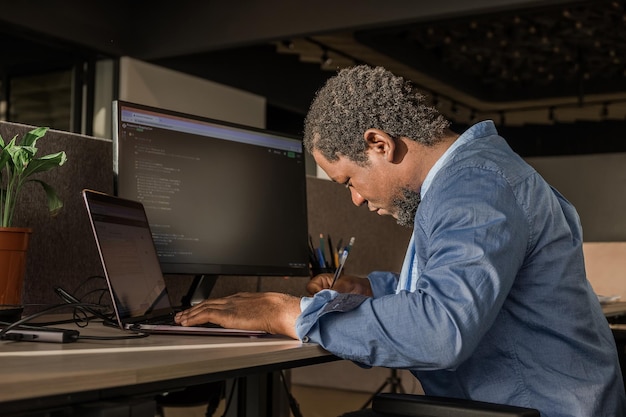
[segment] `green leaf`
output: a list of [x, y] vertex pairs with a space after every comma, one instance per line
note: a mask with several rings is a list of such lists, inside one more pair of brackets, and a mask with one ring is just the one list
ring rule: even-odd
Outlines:
[[46, 194], [47, 198], [47, 202], [48, 208], [50, 212], [53, 216], [57, 214], [63, 206], [63, 203], [58, 196], [55, 190], [50, 186], [46, 183], [40, 180], [36, 179], [32, 179], [28, 181], [30, 181], [39, 183], [43, 188]]
[[34, 174], [45, 171], [64, 164], [67, 159], [65, 152], [59, 152], [41, 157], [35, 158], [37, 151], [36, 142], [48, 132], [48, 127], [39, 127], [24, 134], [19, 145], [17, 135], [7, 144], [0, 136], [0, 185], [5, 187], [0, 194], [0, 225], [4, 227], [11, 226], [13, 216], [15, 209], [17, 198], [24, 183], [31, 181], [39, 183], [43, 188], [46, 194], [49, 211], [54, 215], [63, 207], [63, 203], [51, 186], [40, 180], [28, 178]]
[[22, 146], [33, 147], [35, 146], [38, 139], [44, 136], [49, 129], [48, 127], [38, 127], [25, 134], [22, 141]]
[[27, 167], [29, 163], [33, 157], [36, 149], [31, 147], [17, 146], [8, 147], [4, 150], [9, 153], [12, 161], [15, 175], [21, 175]]
[[66, 162], [67, 158], [65, 152], [57, 152], [59, 153], [51, 154], [47, 155], [40, 158], [36, 158], [31, 160], [26, 168], [23, 173], [23, 177], [28, 177], [33, 174], [40, 172], [43, 172], [62, 165]]
[[5, 166], [7, 164], [10, 159], [10, 154], [7, 152], [3, 150], [2, 151], [0, 154], [0, 179], [1, 177], [1, 173]]
[[3, 170], [8, 164], [10, 168], [13, 161], [12, 156], [12, 150], [16, 147], [15, 143], [16, 137], [14, 137], [3, 149], [2, 153], [0, 155], [0, 170]]

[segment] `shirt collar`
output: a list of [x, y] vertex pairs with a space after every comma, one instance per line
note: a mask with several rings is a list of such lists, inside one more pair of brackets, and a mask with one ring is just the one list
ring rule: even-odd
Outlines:
[[490, 135], [497, 134], [497, 132], [493, 121], [487, 120], [473, 125], [457, 138], [454, 142], [438, 160], [429, 171], [421, 187], [420, 194], [421, 199], [423, 199], [429, 188], [434, 178], [439, 171], [456, 151], [461, 146], [478, 137], [482, 137]]

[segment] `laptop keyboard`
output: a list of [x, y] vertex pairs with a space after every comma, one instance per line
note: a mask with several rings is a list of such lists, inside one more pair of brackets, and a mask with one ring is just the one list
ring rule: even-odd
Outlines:
[[157, 325], [179, 325], [175, 322], [174, 317], [174, 315], [168, 315], [164, 316], [160, 316], [151, 318], [144, 321], [144, 324]]
[[[143, 324], [157, 325], [180, 326], [180, 324], [176, 323], [174, 319], [174, 315], [167, 315], [165, 316], [160, 316], [151, 318], [144, 321], [143, 320]], [[193, 327], [216, 328], [220, 328], [223, 326], [213, 323], [206, 323], [202, 324], [198, 324]]]

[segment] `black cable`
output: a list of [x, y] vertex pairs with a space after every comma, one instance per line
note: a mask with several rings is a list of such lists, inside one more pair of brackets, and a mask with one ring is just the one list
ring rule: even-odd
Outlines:
[[92, 294], [99, 293], [97, 303], [98, 304], [104, 305], [103, 303], [103, 299], [104, 297], [109, 295], [109, 289], [107, 288], [98, 288], [88, 291], [80, 298], [83, 299]]
[[[63, 324], [76, 324], [76, 318], [69, 318], [67, 319], [63, 319], [51, 321], [42, 322], [37, 322], [37, 326], [45, 327], [48, 326], [53, 326]], [[51, 304], [32, 303], [30, 304], [25, 304], [24, 307], [47, 307]], [[0, 320], [0, 325], [9, 325], [13, 322], [1, 322]], [[86, 320], [91, 321], [97, 317], [87, 317]]]
[[[7, 334], [10, 330], [18, 329], [23, 326], [26, 328], [30, 328], [37, 327], [30, 325], [26, 326], [25, 324], [34, 319], [54, 311], [70, 307], [76, 308], [80, 308], [86, 305], [93, 307], [93, 304], [81, 303], [66, 304], [59, 304], [50, 306], [36, 313], [30, 315], [12, 323], [0, 330], [0, 340], [10, 340]], [[143, 333], [133, 333], [120, 336], [78, 336], [78, 340], [84, 339], [93, 340], [111, 340], [135, 338], [143, 338], [149, 336], [149, 334]], [[44, 328], [42, 325], [38, 328]]]
[[205, 413], [205, 417], [212, 417], [219, 406], [222, 398], [225, 398], [225, 393], [226, 385], [225, 381], [219, 381], [219, 392], [216, 394], [210, 395]]
[[[79, 327], [86, 327], [91, 319], [95, 317], [100, 318], [106, 324], [112, 324], [116, 326], [115, 320], [113, 318], [113, 313], [105, 314], [92, 307], [94, 306], [100, 308], [105, 307], [98, 304], [91, 304], [83, 303], [77, 298], [63, 289], [63, 288], [59, 286], [54, 289], [58, 296], [64, 300], [68, 305], [76, 307], [74, 311], [75, 324]], [[142, 338], [150, 335], [146, 333], [137, 332], [132, 334], [128, 334], [121, 336], [79, 336], [79, 339], [88, 340], [120, 340], [125, 339]], [[85, 309], [81, 312], [86, 315], [81, 322], [78, 318], [77, 309], [80, 310]], [[100, 276], [90, 276], [82, 285], [92, 279], [105, 278]], [[86, 295], [98, 291], [102, 291], [104, 294], [104, 290], [97, 289], [84, 294]], [[88, 317], [85, 312], [91, 313], [94, 317]], [[85, 324], [79, 324], [84, 320]]]
[[238, 383], [238, 379], [234, 379], [233, 382], [230, 393], [225, 405], [225, 409], [221, 417], [225, 417], [226, 416], [231, 405], [235, 390]]
[[85, 293], [84, 293], [82, 297], [76, 297], [83, 300], [89, 295], [95, 293], [99, 293], [97, 304], [103, 304], [103, 297], [110, 295], [109, 290], [106, 284], [106, 278], [101, 275], [92, 275], [87, 278], [74, 289], [73, 294], [77, 294], [80, 288], [87, 285], [90, 281], [97, 280], [101, 280], [105, 283], [105, 287], [98, 288], [92, 289]]
[[14, 322], [3, 328], [0, 332], [0, 339], [5, 339], [6, 334], [11, 330], [16, 329], [28, 322], [36, 318], [54, 311], [59, 310], [63, 308], [67, 308], [69, 306], [66, 304], [61, 304], [57, 305], [53, 305], [46, 308], [40, 311], [29, 316], [23, 318]]
[[98, 275], [92, 275], [88, 277], [75, 288], [73, 292], [78, 294], [78, 290], [82, 287], [86, 285], [88, 283], [93, 280], [99, 279], [105, 281], [106, 283], [106, 279], [104, 276]]
[[[42, 322], [37, 322], [37, 326], [47, 327], [50, 326], [54, 326], [64, 324], [76, 324], [76, 319], [74, 318], [68, 318], [70, 319], [58, 320]], [[95, 319], [95, 317], [94, 316], [91, 320]]]
[[287, 384], [283, 369], [281, 370], [280, 375], [288, 400], [291, 411], [294, 417], [302, 417], [300, 410], [299, 405], [295, 398], [291, 393]]
[[[83, 302], [73, 295], [69, 293], [59, 286], [58, 285], [55, 289], [56, 294], [64, 301], [70, 305], [78, 305], [83, 303], [82, 308], [86, 311], [99, 318], [106, 322], [114, 322], [112, 315], [112, 313], [105, 314], [91, 306], [96, 306], [100, 308], [104, 307], [97, 304], [89, 305]], [[76, 318], [76, 311], [73, 312]]]

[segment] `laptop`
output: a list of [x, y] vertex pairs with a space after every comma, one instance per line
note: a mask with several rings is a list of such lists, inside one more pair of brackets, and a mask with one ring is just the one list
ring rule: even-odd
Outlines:
[[255, 331], [224, 328], [214, 324], [191, 327], [184, 327], [174, 323], [175, 308], [171, 305], [167, 290], [144, 207], [141, 202], [121, 198], [91, 190], [83, 190], [82, 194], [87, 210], [113, 304], [117, 324], [121, 329], [147, 333], [174, 334], [258, 336], [268, 334], [262, 331]]

